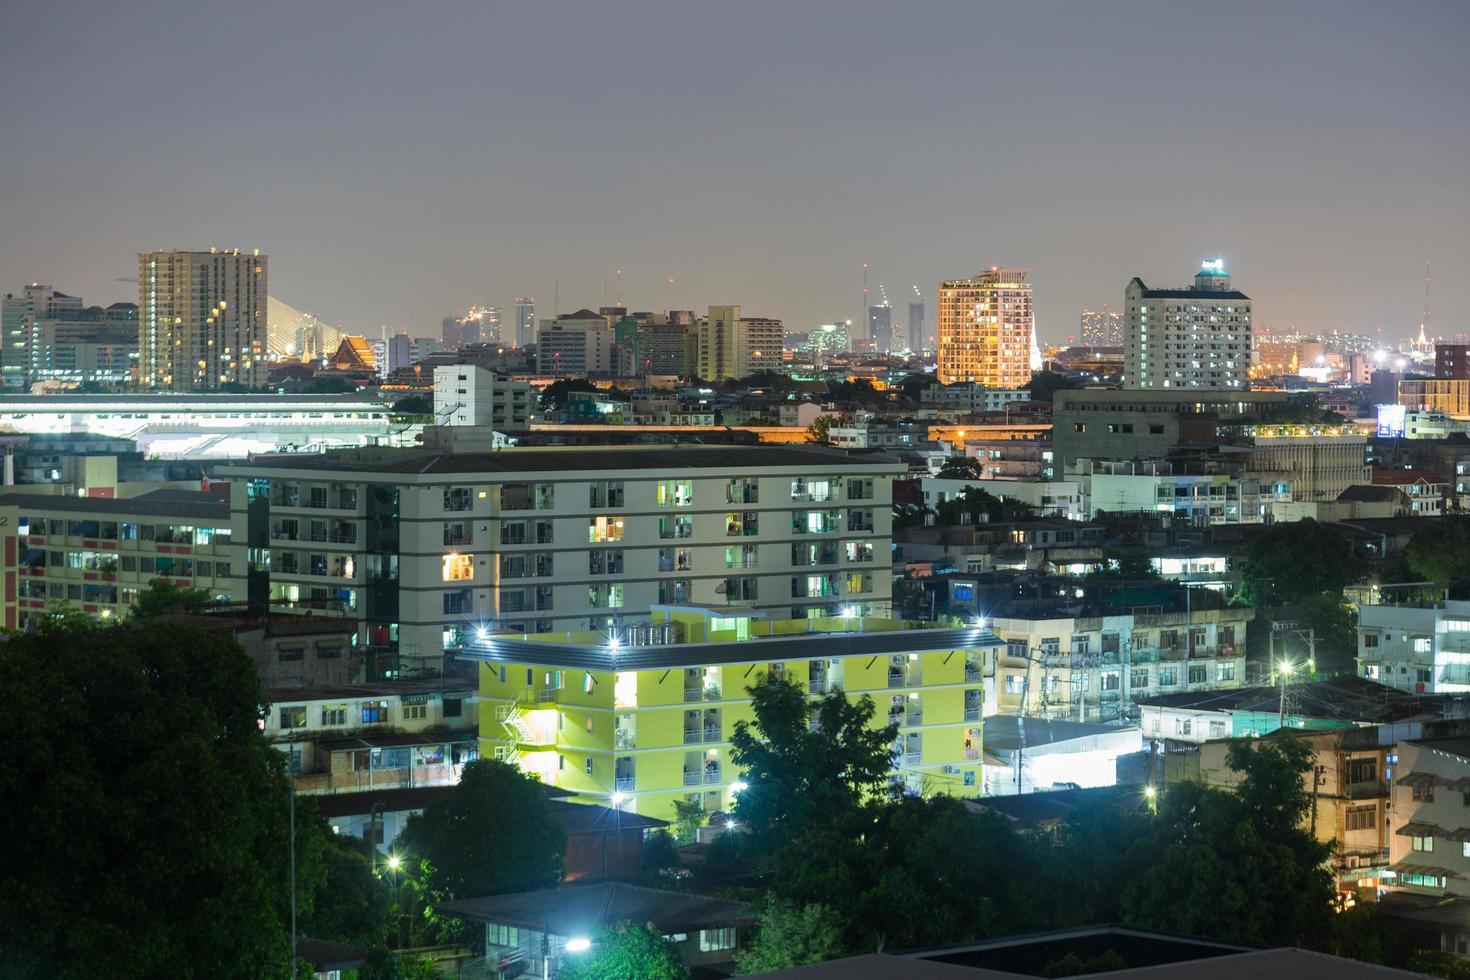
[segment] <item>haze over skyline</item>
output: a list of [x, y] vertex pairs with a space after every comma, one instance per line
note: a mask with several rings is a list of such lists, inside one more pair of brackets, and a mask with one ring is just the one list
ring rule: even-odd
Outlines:
[[561, 312], [611, 301], [619, 267], [625, 304], [641, 310], [735, 302], [797, 330], [860, 314], [862, 262], [901, 311], [918, 284], [932, 317], [936, 283], [995, 265], [1031, 267], [1041, 340], [1075, 335], [1081, 307], [1119, 309], [1130, 276], [1161, 286], [1188, 283], [1202, 257], [1219, 255], [1255, 304], [1259, 326], [1383, 333], [1390, 342], [1419, 324], [1425, 259], [1433, 261], [1433, 333], [1470, 331], [1470, 247], [1468, 6], [1462, 3], [1112, 4], [635, 3], [630, 5], [338, 4], [25, 3], [8, 9], [9, 56], [0, 65], [0, 100], [13, 127], [0, 152], [0, 293], [39, 279], [98, 303], [134, 298], [135, 252], [152, 248], [257, 247], [271, 256], [271, 294], [369, 336], [385, 323], [436, 336], [440, 317], [475, 302], [510, 308], [515, 295], [533, 295], [548, 316], [558, 280]]

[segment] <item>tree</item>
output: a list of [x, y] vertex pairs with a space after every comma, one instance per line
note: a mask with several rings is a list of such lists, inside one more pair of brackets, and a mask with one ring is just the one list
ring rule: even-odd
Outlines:
[[843, 918], [833, 907], [822, 904], [810, 904], [798, 908], [776, 901], [767, 901], [758, 913], [758, 927], [753, 941], [749, 947], [736, 953], [737, 974], [744, 975], [764, 973], [833, 959], [846, 955]]
[[1055, 393], [1060, 390], [1069, 390], [1082, 388], [1081, 381], [1053, 372], [1034, 372], [1027, 387], [1031, 401], [1049, 403], [1053, 402]]
[[427, 863], [426, 885], [437, 895], [465, 898], [532, 890], [556, 884], [562, 876], [566, 837], [564, 830], [551, 816], [547, 795], [539, 781], [503, 761], [480, 759], [465, 766], [460, 781], [451, 795], [426, 807], [423, 812], [410, 818], [401, 838], [401, 850]]
[[139, 592], [130, 617], [136, 621], [145, 621], [172, 614], [193, 614], [205, 612], [216, 602], [206, 589], [182, 586], [163, 578], [151, 579], [147, 588]]
[[1242, 775], [1234, 793], [1190, 783], [1175, 784], [1163, 795], [1153, 832], [1139, 844], [1146, 852], [1137, 872], [1123, 889], [1122, 918], [1125, 923], [1142, 927], [1266, 945], [1321, 947], [1331, 943], [1334, 887], [1323, 864], [1330, 851], [1300, 825], [1310, 801], [1301, 779], [1313, 760], [1312, 752], [1298, 739], [1276, 736], [1267, 741], [1233, 743], [1226, 761]]
[[737, 721], [731, 740], [733, 761], [742, 771], [746, 786], [735, 800], [735, 815], [760, 840], [790, 843], [820, 824], [852, 813], [884, 784], [892, 767], [891, 745], [898, 733], [896, 724], [875, 728], [870, 725], [876, 707], [867, 695], [854, 703], [839, 687], [816, 703], [817, 730], [812, 730], [807, 695], [795, 681], [764, 677], [750, 689], [754, 722]]
[[1162, 576], [1153, 568], [1151, 555], [1145, 549], [1131, 548], [1104, 547], [1103, 551], [1104, 567], [1094, 571], [1087, 576], [1088, 581], [1112, 581], [1125, 582], [1147, 580], [1158, 580]]
[[418, 416], [426, 416], [434, 414], [434, 403], [431, 395], [419, 394], [407, 396], [395, 402], [392, 407], [393, 415]]
[[1444, 582], [1470, 578], [1470, 517], [1451, 517], [1427, 523], [1425, 527], [1415, 533], [1403, 553], [1403, 560], [1416, 578], [1429, 581]]
[[543, 389], [540, 396], [540, 404], [543, 411], [552, 412], [560, 409], [565, 403], [569, 394], [573, 392], [594, 392], [599, 391], [597, 385], [587, 379], [575, 378], [564, 378], [553, 382]]
[[643, 843], [640, 873], [647, 878], [661, 877], [680, 866], [679, 855], [672, 835], [666, 830], [660, 829], [648, 834]]
[[[6, 842], [5, 887], [0, 890], [0, 961], [13, 977], [163, 976], [288, 977], [289, 783], [283, 755], [268, 744], [261, 731], [261, 688], [252, 662], [232, 639], [176, 624], [144, 623], [16, 635], [0, 646], [0, 739], [24, 750], [7, 752], [0, 762], [0, 838]], [[320, 872], [314, 814], [307, 805], [297, 813], [298, 909], [308, 918]]]
[[1251, 541], [1241, 562], [1238, 594], [1246, 603], [1256, 606], [1278, 606], [1297, 602], [1308, 596], [1324, 592], [1341, 593], [1345, 586], [1356, 579], [1360, 569], [1346, 537], [1334, 527], [1308, 519], [1271, 525]]
[[624, 922], [602, 932], [595, 940], [592, 949], [582, 953], [562, 953], [559, 975], [564, 980], [686, 980], [691, 975], [673, 942], [664, 938], [652, 924], [638, 925]]
[[830, 444], [830, 431], [833, 426], [841, 427], [851, 423], [851, 417], [847, 415], [836, 415], [824, 414], [817, 417], [807, 428], [807, 443], [826, 445]]
[[980, 480], [985, 479], [983, 468], [979, 461], [973, 457], [965, 455], [951, 455], [942, 465], [937, 475], [941, 479]]
[[323, 884], [316, 898], [311, 914], [300, 918], [300, 933], [314, 937], [371, 947], [384, 943], [390, 938], [393, 922], [393, 896], [388, 883], [374, 869], [378, 856], [375, 845], [363, 838], [334, 834], [322, 821], [318, 829], [324, 844], [322, 850]]
[[674, 804], [675, 811], [674, 830], [674, 839], [681, 844], [693, 843], [696, 839], [699, 827], [704, 823], [706, 815], [702, 804], [696, 801], [676, 800]]
[[997, 496], [979, 487], [967, 486], [959, 493], [938, 505], [936, 509], [938, 523], [948, 525], [980, 523], [986, 521], [1002, 521], [1027, 518], [1034, 513], [1034, 508], [1023, 502]]

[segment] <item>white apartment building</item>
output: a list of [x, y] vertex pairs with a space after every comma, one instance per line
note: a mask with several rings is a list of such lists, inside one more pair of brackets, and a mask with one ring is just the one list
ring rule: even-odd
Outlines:
[[978, 414], [1004, 411], [1006, 406], [1014, 402], [1023, 402], [1029, 399], [1029, 390], [1017, 388], [994, 388], [975, 383], [958, 383], [949, 385], [935, 384], [923, 389], [922, 402], [927, 405], [932, 405], [941, 410], [957, 414]]
[[1246, 628], [1255, 611], [1241, 606], [1183, 612], [1033, 619], [997, 617], [991, 621], [992, 630], [1007, 645], [986, 653], [985, 714], [1032, 714], [1077, 721], [1119, 721], [1137, 716], [1136, 699], [1163, 693], [1232, 689], [1242, 686], [1245, 672]]
[[[1390, 864], [1380, 883], [1401, 892], [1438, 897], [1470, 898], [1470, 792], [1470, 738], [1450, 737], [1400, 741], [1397, 747], [1397, 766], [1392, 769], [1389, 849]], [[1452, 927], [1449, 919], [1444, 919], [1446, 932], [1442, 934], [1442, 947], [1464, 955], [1470, 952], [1470, 920], [1461, 912], [1458, 925]]]
[[1372, 470], [1367, 460], [1368, 440], [1347, 427], [1317, 426], [1307, 427], [1262, 425], [1239, 426], [1237, 431], [1250, 437], [1253, 450], [1246, 458], [1246, 469], [1264, 480], [1274, 478], [1290, 484], [1293, 500], [1307, 502], [1335, 501], [1349, 486], [1372, 482]]
[[1246, 389], [1252, 353], [1251, 300], [1233, 287], [1220, 259], [1204, 261], [1192, 288], [1151, 289], [1136, 276], [1125, 289], [1125, 351], [1124, 385], [1128, 388]]
[[1008, 479], [974, 480], [927, 477], [921, 480], [921, 490], [925, 506], [935, 509], [940, 504], [962, 496], [967, 488], [976, 487], [1000, 498], [1013, 500], [1030, 505], [1042, 516], [1053, 516], [1079, 521], [1087, 520], [1088, 512], [1081, 486], [1076, 480], [1055, 481]]
[[1382, 594], [1379, 602], [1359, 605], [1357, 665], [1361, 676], [1406, 691], [1417, 693], [1457, 693], [1470, 691], [1470, 601], [1446, 599], [1443, 590], [1430, 587], [1428, 596], [1421, 590], [1390, 590]]
[[753, 447], [529, 449], [453, 454], [423, 450], [364, 450], [315, 456], [275, 456], [228, 468], [237, 478], [232, 505], [237, 522], [248, 528], [254, 596], [280, 609], [328, 607], [359, 619], [368, 648], [428, 662], [458, 645], [465, 630], [501, 628], [524, 632], [605, 628], [644, 617], [655, 603], [773, 611], [798, 618], [847, 608], [870, 615], [887, 614], [891, 592], [891, 481], [907, 469], [891, 457], [814, 447]]
[[1030, 270], [993, 268], [970, 278], [940, 282], [938, 293], [937, 352], [936, 374], [940, 383], [973, 382], [986, 386], [1014, 390], [1030, 380], [1034, 327], [1031, 284], [1025, 281]]
[[138, 383], [142, 389], [213, 390], [236, 382], [252, 389], [265, 379], [261, 361], [267, 347], [267, 257], [255, 251], [212, 249], [205, 251], [159, 251], [139, 253], [139, 344]]
[[1275, 505], [1290, 503], [1292, 498], [1291, 486], [1288, 482], [1227, 474], [1173, 473], [1170, 464], [1161, 462], [1118, 464], [1099, 461], [1095, 464], [1106, 469], [1080, 477], [1087, 485], [1087, 512], [1171, 514], [1175, 523], [1201, 527], [1223, 524], [1258, 524], [1267, 521]]
[[537, 349], [537, 373], [544, 376], [579, 378], [614, 375], [613, 343], [614, 335], [607, 318], [587, 309], [542, 321], [536, 335]]
[[532, 386], [524, 382], [500, 378], [492, 371], [472, 364], [438, 365], [434, 370], [434, 406], [436, 423], [441, 425], [489, 427], [500, 431], [523, 431], [528, 429], [537, 396]]

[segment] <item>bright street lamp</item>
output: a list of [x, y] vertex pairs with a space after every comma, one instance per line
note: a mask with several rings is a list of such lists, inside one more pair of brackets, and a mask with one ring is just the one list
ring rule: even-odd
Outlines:
[[584, 952], [590, 949], [591, 945], [590, 939], [583, 937], [577, 937], [566, 940], [565, 950], [572, 953], [577, 953]]
[[732, 795], [738, 794], [744, 792], [749, 786], [743, 781], [737, 781], [731, 784], [730, 789]]
[[387, 864], [390, 870], [395, 872], [399, 870], [401, 866], [401, 858], [396, 855], [390, 855], [387, 860]]

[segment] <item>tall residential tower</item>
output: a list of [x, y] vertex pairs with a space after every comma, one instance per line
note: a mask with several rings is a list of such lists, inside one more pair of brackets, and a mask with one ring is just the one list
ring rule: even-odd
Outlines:
[[215, 390], [230, 383], [256, 388], [265, 377], [260, 361], [267, 347], [267, 257], [256, 251], [210, 249], [206, 251], [159, 251], [139, 253], [139, 384], [142, 389], [191, 390]]
[[1030, 270], [994, 268], [970, 278], [941, 282], [938, 293], [937, 346], [937, 376], [942, 383], [975, 382], [991, 387], [1016, 388], [1028, 384], [1031, 374], [1031, 354], [1034, 326], [1031, 283], [1024, 281]]
[[1222, 259], [1204, 261], [1192, 288], [1150, 289], [1136, 276], [1125, 289], [1126, 324], [1124, 386], [1128, 388], [1189, 388], [1223, 390], [1246, 388], [1252, 349], [1251, 299], [1242, 292], [1233, 289]]

